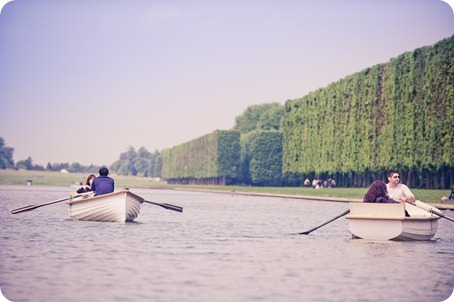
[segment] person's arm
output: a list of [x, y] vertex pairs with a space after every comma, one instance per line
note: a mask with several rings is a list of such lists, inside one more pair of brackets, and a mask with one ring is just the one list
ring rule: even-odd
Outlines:
[[403, 190], [404, 196], [403, 196], [398, 199], [403, 202], [407, 202], [414, 203], [415, 199], [415, 197], [408, 187], [405, 185], [403, 185]]

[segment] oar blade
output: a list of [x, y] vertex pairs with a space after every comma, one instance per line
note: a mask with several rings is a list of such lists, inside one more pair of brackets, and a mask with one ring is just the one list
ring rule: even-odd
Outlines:
[[307, 235], [312, 232], [310, 229], [309, 231], [297, 233], [300, 235]]
[[23, 212], [32, 210], [37, 208], [38, 207], [40, 206], [38, 205], [31, 205], [27, 206], [15, 209], [10, 212], [13, 214], [15, 214]]
[[179, 212], [183, 212], [183, 208], [179, 206], [169, 204], [165, 203], [160, 204], [165, 208], [171, 210]]
[[174, 211], [182, 213], [183, 212], [183, 208], [179, 206], [174, 205], [165, 203], [158, 203], [144, 200], [144, 202], [159, 206], [165, 208], [165, 209]]
[[15, 214], [27, 211], [33, 210], [37, 208], [53, 204], [57, 203], [70, 199], [76, 198], [82, 196], [82, 195], [78, 194], [80, 195], [76, 195], [68, 197], [53, 201], [38, 205], [31, 205], [15, 209], [10, 212], [13, 214]]

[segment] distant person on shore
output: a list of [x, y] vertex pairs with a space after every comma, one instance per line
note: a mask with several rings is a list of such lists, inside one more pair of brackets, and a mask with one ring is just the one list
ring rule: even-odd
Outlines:
[[415, 199], [414, 195], [406, 185], [400, 183], [400, 176], [398, 172], [393, 170], [392, 170], [387, 173], [388, 178], [387, 189], [389, 197], [395, 200], [403, 203], [407, 202], [414, 203]]
[[312, 182], [312, 187], [315, 189], [318, 183], [317, 179], [315, 177]]
[[443, 200], [454, 200], [454, 185], [452, 185], [451, 188], [451, 193], [449, 197], [444, 196], [440, 199]]
[[364, 202], [375, 203], [399, 203], [399, 202], [393, 199], [388, 196], [387, 186], [385, 182], [379, 180], [375, 180], [371, 185], [368, 191], [365, 195], [363, 200]]
[[309, 187], [310, 183], [310, 182], [309, 178], [306, 178], [304, 182], [304, 186], [307, 187]]
[[106, 167], [102, 167], [99, 171], [99, 176], [94, 179], [92, 185], [91, 190], [96, 192], [95, 196], [111, 193], [114, 191], [114, 180], [108, 176], [109, 171]]
[[92, 191], [92, 186], [93, 180], [97, 177], [93, 174], [90, 174], [87, 178], [86, 183], [85, 185], [77, 190], [77, 193], [83, 193], [87, 192]]

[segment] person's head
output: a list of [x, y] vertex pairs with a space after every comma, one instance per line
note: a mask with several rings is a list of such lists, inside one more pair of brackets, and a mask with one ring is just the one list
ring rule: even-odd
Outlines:
[[398, 172], [393, 170], [390, 170], [387, 175], [388, 177], [388, 182], [393, 186], [397, 185], [400, 181], [400, 176]]
[[107, 176], [109, 172], [109, 171], [106, 167], [102, 167], [101, 169], [100, 167], [99, 174], [102, 176]]
[[94, 178], [95, 178], [97, 177], [93, 174], [91, 174], [87, 177], [86, 184], [87, 185], [91, 186], [92, 183]]
[[384, 182], [380, 180], [375, 180], [371, 185], [368, 191], [365, 195], [364, 198], [364, 202], [375, 202], [377, 198], [381, 197], [386, 198], [388, 198], [388, 194], [387, 189], [385, 182]]

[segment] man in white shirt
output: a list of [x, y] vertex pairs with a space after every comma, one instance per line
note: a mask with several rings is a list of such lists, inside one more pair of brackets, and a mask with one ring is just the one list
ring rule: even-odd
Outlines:
[[405, 185], [400, 183], [400, 176], [398, 172], [394, 171], [389, 171], [388, 174], [388, 178], [387, 189], [389, 197], [394, 200], [405, 203], [406, 202], [414, 203], [415, 199], [415, 197], [408, 187]]

